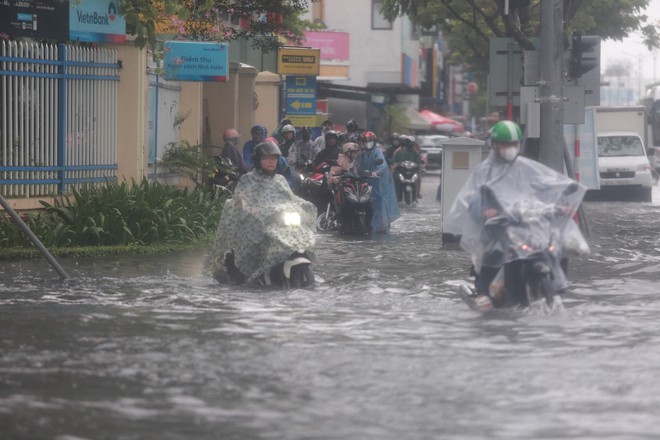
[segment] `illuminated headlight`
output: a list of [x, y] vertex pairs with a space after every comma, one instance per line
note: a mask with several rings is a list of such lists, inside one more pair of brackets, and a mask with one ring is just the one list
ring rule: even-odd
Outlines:
[[285, 225], [290, 226], [296, 226], [301, 224], [301, 218], [299, 213], [295, 212], [288, 212], [284, 213], [284, 221]]

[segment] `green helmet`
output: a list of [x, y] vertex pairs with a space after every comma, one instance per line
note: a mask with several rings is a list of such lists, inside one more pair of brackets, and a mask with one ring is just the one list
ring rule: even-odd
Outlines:
[[491, 142], [512, 142], [521, 141], [523, 137], [522, 131], [519, 126], [515, 123], [511, 121], [500, 121], [491, 128]]

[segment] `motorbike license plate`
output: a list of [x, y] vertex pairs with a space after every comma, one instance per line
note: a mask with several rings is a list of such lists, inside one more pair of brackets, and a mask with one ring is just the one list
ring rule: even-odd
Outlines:
[[412, 192], [412, 186], [406, 186], [406, 192]]

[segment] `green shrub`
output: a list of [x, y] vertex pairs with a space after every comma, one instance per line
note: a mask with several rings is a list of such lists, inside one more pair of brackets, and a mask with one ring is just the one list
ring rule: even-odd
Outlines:
[[[111, 183], [98, 187], [88, 187], [73, 191], [68, 200], [57, 201], [52, 205], [42, 201], [44, 211], [26, 216], [26, 223], [46, 247], [145, 245], [161, 243], [185, 243], [206, 241], [212, 236], [218, 224], [222, 203], [209, 192], [199, 189], [191, 191], [160, 184], [143, 179], [141, 183]], [[31, 242], [10, 219], [0, 217], [0, 247], [30, 247]]]

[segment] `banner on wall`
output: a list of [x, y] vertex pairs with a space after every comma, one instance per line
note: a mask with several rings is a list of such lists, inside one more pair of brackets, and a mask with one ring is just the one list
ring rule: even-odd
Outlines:
[[168, 80], [209, 82], [226, 82], [228, 75], [228, 52], [227, 45], [222, 43], [179, 41], [169, 41], [164, 43], [164, 78]]
[[79, 2], [71, 2], [69, 13], [70, 40], [74, 41], [95, 42], [114, 44], [124, 44], [126, 40], [126, 25], [124, 17], [118, 13], [118, 7], [117, 0], [82, 0]]
[[0, 0], [0, 33], [4, 33], [14, 38], [19, 37], [60, 41], [74, 41], [119, 44], [124, 44], [126, 40], [126, 25], [124, 17], [118, 13], [118, 0], [88, 0], [66, 1], [44, 0]]

